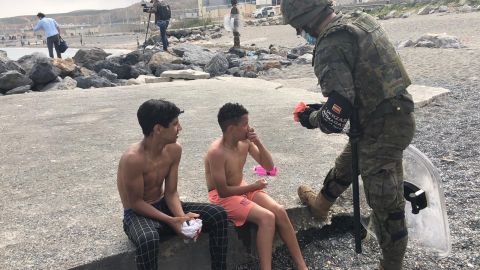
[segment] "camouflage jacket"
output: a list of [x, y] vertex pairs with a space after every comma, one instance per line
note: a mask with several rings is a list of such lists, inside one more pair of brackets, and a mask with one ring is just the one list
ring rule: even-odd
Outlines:
[[[413, 109], [413, 102], [406, 89], [411, 83], [405, 70], [393, 45], [388, 39], [384, 30], [372, 16], [362, 12], [357, 12], [349, 16], [339, 14], [327, 26], [317, 39], [314, 60], [314, 70], [322, 90], [323, 95], [327, 97], [334, 91], [338, 93], [347, 99], [358, 108], [360, 121], [362, 123], [386, 100], [400, 99], [411, 103]], [[316, 115], [312, 115], [309, 119], [321, 117], [320, 112]]]

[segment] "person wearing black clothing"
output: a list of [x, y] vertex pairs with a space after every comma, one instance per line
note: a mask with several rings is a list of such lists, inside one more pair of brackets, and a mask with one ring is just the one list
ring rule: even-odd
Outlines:
[[153, 6], [150, 12], [155, 14], [155, 24], [160, 28], [160, 32], [163, 49], [164, 51], [168, 51], [168, 48], [169, 44], [167, 34], [167, 30], [171, 16], [171, 11], [170, 7], [166, 1], [162, 0], [153, 0]]
[[230, 14], [230, 18], [233, 19], [233, 27], [234, 43], [234, 47], [236, 48], [240, 47], [240, 42], [239, 23], [239, 11], [237, 7], [237, 0], [232, 0], [231, 2], [232, 6]]

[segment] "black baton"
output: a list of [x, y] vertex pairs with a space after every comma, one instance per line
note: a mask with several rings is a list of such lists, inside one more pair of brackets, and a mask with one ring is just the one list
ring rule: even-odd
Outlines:
[[350, 119], [350, 130], [348, 134], [350, 142], [352, 155], [352, 179], [353, 199], [354, 221], [355, 250], [357, 254], [362, 253], [361, 238], [360, 208], [359, 199], [359, 182], [358, 177], [359, 173], [358, 166], [358, 141], [360, 137], [360, 130], [359, 126], [358, 111], [355, 107]]

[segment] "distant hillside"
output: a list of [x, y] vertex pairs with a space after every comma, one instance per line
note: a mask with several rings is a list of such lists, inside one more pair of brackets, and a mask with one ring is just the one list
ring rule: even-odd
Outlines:
[[[145, 20], [145, 13], [142, 12], [142, 8], [139, 2], [128, 7], [109, 10], [78, 10], [67, 13], [55, 14], [50, 14], [46, 13], [47, 17], [55, 18], [60, 24], [89, 24], [93, 25], [106, 24], [131, 23]], [[0, 18], [0, 24], [10, 29], [20, 29], [24, 27], [28, 27], [32, 24], [37, 22], [37, 17], [35, 15], [20, 16], [5, 18]], [[185, 12], [192, 12], [192, 10], [197, 8], [197, 0], [170, 0], [169, 3], [173, 11], [173, 15]]]

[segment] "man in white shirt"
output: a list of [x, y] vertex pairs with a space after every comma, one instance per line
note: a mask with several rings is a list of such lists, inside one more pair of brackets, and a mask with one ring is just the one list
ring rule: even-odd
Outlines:
[[53, 51], [53, 47], [55, 47], [56, 55], [57, 53], [57, 58], [61, 58], [61, 54], [59, 50], [60, 36], [59, 34], [60, 32], [59, 26], [55, 20], [51, 18], [46, 18], [44, 14], [40, 12], [36, 15], [39, 19], [39, 22], [33, 27], [33, 31], [38, 31], [43, 29], [47, 38], [47, 45], [50, 57], [54, 59]]

